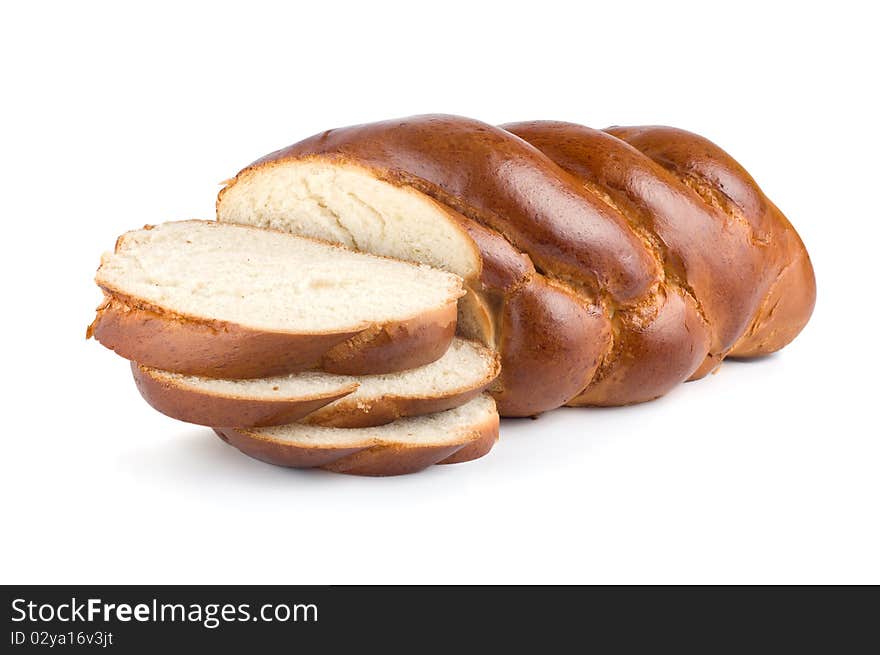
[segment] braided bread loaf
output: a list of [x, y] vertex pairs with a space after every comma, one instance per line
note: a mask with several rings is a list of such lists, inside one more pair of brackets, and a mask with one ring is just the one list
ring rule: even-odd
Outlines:
[[727, 356], [751, 357], [779, 350], [798, 334], [811, 315], [815, 299], [815, 282], [809, 257], [795, 230], [740, 165], [706, 138], [667, 127], [610, 128], [601, 132], [575, 124], [539, 121], [495, 127], [462, 117], [429, 115], [327, 131], [271, 154], [245, 168], [221, 190], [217, 203], [217, 220], [270, 227], [341, 243], [350, 247], [445, 268], [464, 277], [469, 290], [459, 307], [459, 330], [498, 349], [503, 369], [493, 392], [503, 416], [526, 416], [564, 405], [619, 405], [656, 399], [678, 383], [708, 374]]

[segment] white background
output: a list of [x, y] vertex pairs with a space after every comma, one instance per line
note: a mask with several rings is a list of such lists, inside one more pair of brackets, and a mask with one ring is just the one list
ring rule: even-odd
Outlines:
[[[721, 582], [880, 582], [880, 449], [877, 426], [878, 152], [878, 38], [869, 3], [712, 3], [500, 3], [322, 2], [148, 3], [139, 12], [126, 3], [19, 3], [5, 10], [0, 30], [2, 63], [3, 315], [2, 526], [0, 577], [4, 583]], [[100, 256], [124, 230], [175, 218], [211, 217], [218, 183], [258, 156], [329, 127], [425, 112], [455, 112], [494, 123], [538, 118], [576, 121], [590, 125], [666, 123], [707, 135], [739, 159], [794, 222], [812, 254], [819, 286], [817, 310], [802, 336], [784, 352], [751, 364], [729, 363], [708, 380], [682, 386], [660, 401], [626, 409], [557, 411], [535, 420], [505, 421], [499, 446], [485, 459], [399, 478], [373, 479], [274, 468], [244, 457], [204, 429], [175, 422], [147, 408], [131, 383], [127, 363], [83, 336], [101, 295], [91, 281]]]

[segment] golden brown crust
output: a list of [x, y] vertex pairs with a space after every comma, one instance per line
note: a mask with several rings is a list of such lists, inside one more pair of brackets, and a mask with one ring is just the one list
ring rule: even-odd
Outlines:
[[655, 399], [692, 375], [705, 360], [714, 368], [743, 332], [769, 281], [762, 276], [762, 269], [748, 231], [727, 221], [726, 217], [702, 203], [701, 198], [657, 164], [628, 144], [603, 132], [570, 123], [539, 121], [504, 125], [506, 129], [532, 143], [597, 194], [602, 194], [629, 222], [664, 269], [664, 281], [656, 293], [646, 296], [641, 304], [615, 312], [615, 345], [592, 382], [570, 405], [618, 405]]
[[527, 255], [519, 252], [499, 234], [463, 217], [461, 222], [481, 252], [483, 260], [481, 299], [486, 307], [493, 307], [493, 342], [502, 355], [501, 373], [492, 390], [502, 416], [531, 416], [566, 403], [588, 385], [610, 345], [612, 328], [605, 314], [596, 304], [538, 273]]
[[730, 221], [727, 216], [702, 201], [698, 195], [658, 164], [627, 143], [604, 132], [575, 124], [546, 121], [527, 122], [503, 126], [538, 147], [562, 167], [588, 184], [597, 186], [630, 222], [634, 229], [644, 235], [646, 249], [654, 254], [665, 268], [665, 284], [675, 283], [689, 291], [706, 320], [712, 336], [711, 352], [716, 356], [723, 356], [745, 330], [772, 280], [762, 265], [762, 252], [753, 246], [751, 230], [744, 224]]
[[502, 371], [499, 389], [493, 391], [503, 416], [517, 417], [534, 415], [565, 404], [588, 385], [611, 344], [611, 329], [607, 316], [596, 306], [585, 303], [570, 291], [539, 276], [534, 276], [505, 299], [502, 311], [499, 345], [502, 356]]
[[694, 189], [706, 203], [725, 213], [732, 223], [744, 223], [751, 229], [753, 247], [771, 284], [764, 286], [761, 305], [751, 317], [750, 324], [729, 352], [730, 356], [745, 357], [759, 356], [781, 349], [797, 336], [809, 320], [815, 305], [816, 291], [815, 276], [809, 256], [797, 232], [782, 213], [763, 193], [755, 181], [741, 165], [717, 145], [701, 136], [680, 129], [658, 126], [608, 128], [607, 132], [627, 142], [668, 170]]
[[448, 348], [454, 335], [456, 320], [456, 305], [454, 301], [417, 317], [395, 323], [372, 327], [360, 332], [310, 335], [261, 331], [233, 323], [186, 317], [121, 295], [105, 288], [105, 300], [87, 334], [123, 357], [153, 368], [192, 375], [232, 379], [268, 377], [317, 368], [335, 373], [355, 375], [398, 371], [418, 367], [438, 359]]
[[749, 328], [728, 354], [732, 357], [750, 358], [760, 356], [780, 350], [794, 340], [807, 323], [815, 306], [816, 294], [814, 271], [808, 254], [797, 234], [790, 234], [785, 238], [788, 242], [788, 249], [794, 251], [789, 262], [769, 290], [758, 312]]
[[215, 393], [189, 386], [158, 371], [131, 362], [131, 368], [136, 385], [144, 399], [156, 410], [172, 418], [191, 423], [212, 427], [239, 426], [245, 428], [282, 425], [295, 422], [324, 406], [353, 392], [358, 387], [356, 382], [341, 386], [337, 389], [305, 397], [273, 399], [243, 398]]
[[467, 435], [450, 443], [446, 435], [439, 435], [437, 444], [410, 444], [392, 441], [394, 425], [389, 425], [389, 442], [382, 443], [366, 442], [355, 447], [335, 448], [323, 446], [306, 447], [271, 439], [264, 435], [240, 429], [226, 428], [214, 429], [218, 436], [247, 455], [262, 461], [281, 466], [297, 468], [318, 468], [341, 473], [370, 476], [386, 476], [413, 473], [438, 463], [458, 463], [478, 458], [488, 453], [498, 438], [499, 420], [497, 413], [470, 429]]
[[676, 385], [686, 380], [704, 360], [709, 347], [709, 336], [704, 323], [689, 297], [676, 291], [660, 298], [655, 314], [646, 318], [632, 313], [618, 314], [620, 325], [617, 338], [608, 358], [613, 364], [608, 366], [576, 397], [567, 404], [574, 406], [615, 406], [648, 401], [660, 397]]

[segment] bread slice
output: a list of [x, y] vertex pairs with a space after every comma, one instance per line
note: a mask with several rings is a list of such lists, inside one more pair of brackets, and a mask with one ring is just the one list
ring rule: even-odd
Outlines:
[[446, 411], [417, 417], [402, 418], [384, 426], [352, 429], [317, 426], [299, 423], [282, 426], [249, 429], [219, 428], [215, 431], [223, 439], [249, 456], [276, 465], [300, 468], [320, 468], [337, 472], [362, 475], [396, 475], [415, 472], [433, 464], [465, 462], [483, 456], [491, 449], [498, 437], [499, 419], [494, 400], [485, 393], [463, 405]]
[[106, 295], [87, 334], [130, 360], [154, 368], [193, 375], [236, 379], [274, 376], [316, 368], [349, 375], [397, 371], [414, 368], [438, 359], [447, 349], [455, 331], [457, 299], [464, 293], [459, 276], [431, 268], [350, 251], [344, 248], [275, 231], [204, 221], [182, 221], [131, 231], [118, 239], [114, 253], [104, 255], [95, 279]]
[[267, 378], [237, 380], [190, 376], [148, 367], [132, 362], [131, 366], [136, 385], [144, 399], [155, 409], [168, 416], [186, 422], [213, 427], [233, 425], [247, 427], [281, 425], [297, 421], [319, 408], [353, 392], [358, 386], [355, 377], [330, 374], [316, 371], [309, 371]]
[[427, 365], [407, 371], [355, 377], [358, 385], [354, 392], [323, 406], [303, 419], [304, 423], [329, 427], [362, 428], [387, 424], [401, 417], [416, 416], [439, 412], [462, 405], [477, 396], [495, 380], [500, 371], [500, 358], [495, 352], [473, 341], [456, 338], [442, 358]]
[[344, 376], [314, 371], [247, 380], [228, 380], [173, 373], [132, 363], [132, 370], [136, 384], [143, 397], [153, 408], [175, 419], [207, 426], [261, 427], [288, 424], [304, 418], [304, 422], [325, 426], [355, 428], [383, 425], [401, 417], [434, 413], [464, 404], [490, 385], [500, 371], [499, 358], [494, 352], [476, 343], [457, 338], [440, 360], [409, 371], [363, 376]]

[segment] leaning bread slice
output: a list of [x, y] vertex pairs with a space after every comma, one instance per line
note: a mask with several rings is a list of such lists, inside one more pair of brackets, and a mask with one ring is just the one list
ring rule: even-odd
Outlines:
[[281, 425], [304, 419], [308, 423], [337, 427], [366, 427], [385, 424], [402, 417], [434, 413], [463, 404], [476, 396], [494, 380], [500, 369], [498, 357], [494, 352], [476, 343], [462, 339], [455, 339], [449, 349], [439, 360], [418, 368], [400, 372], [363, 376], [345, 376], [316, 371], [245, 380], [217, 379], [173, 373], [132, 363], [132, 370], [137, 386], [145, 400], [158, 411], [182, 421], [215, 427], [233, 426], [246, 427]]
[[488, 453], [498, 438], [499, 420], [494, 401], [484, 393], [459, 407], [426, 416], [402, 418], [389, 424], [377, 427], [347, 429], [309, 425], [300, 423], [282, 426], [249, 429], [219, 428], [215, 431], [224, 440], [249, 456], [276, 465], [300, 468], [320, 468], [336, 472], [364, 475], [395, 475], [415, 472], [436, 463], [457, 463], [478, 458]]
[[104, 256], [95, 279], [106, 295], [88, 334], [124, 357], [150, 367], [187, 374], [224, 378], [257, 378], [319, 368], [330, 372], [354, 375], [405, 370], [437, 360], [448, 348], [455, 330], [457, 298], [463, 294], [461, 280], [453, 274], [418, 265], [355, 252], [336, 246], [275, 231], [204, 221], [182, 221], [129, 232], [118, 239], [115, 252]]
[[358, 386], [355, 377], [335, 375], [317, 371], [309, 371], [268, 378], [244, 379], [221, 379], [186, 375], [143, 366], [133, 362], [131, 366], [136, 385], [144, 399], [155, 409], [168, 416], [186, 422], [213, 427], [233, 425], [247, 427], [282, 425], [300, 420], [319, 408], [353, 392]]

